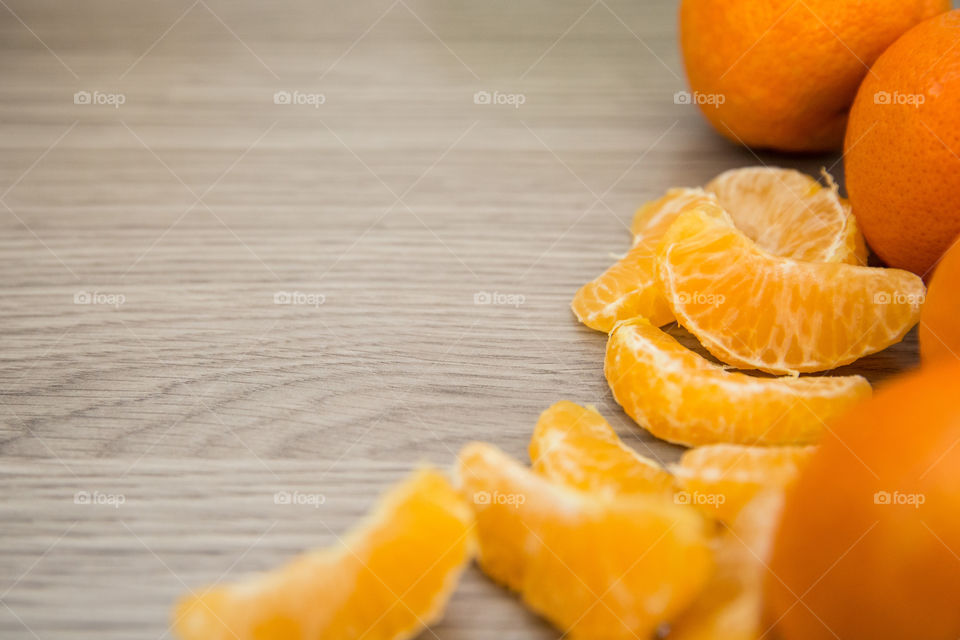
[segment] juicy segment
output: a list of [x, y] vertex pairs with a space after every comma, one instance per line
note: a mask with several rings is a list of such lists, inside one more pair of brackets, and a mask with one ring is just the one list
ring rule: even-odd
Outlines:
[[443, 609], [474, 549], [473, 517], [462, 497], [439, 471], [420, 470], [387, 494], [373, 516], [338, 545], [299, 556], [283, 568], [233, 584], [222, 585], [183, 599], [175, 609], [173, 626], [180, 638], [187, 640], [341, 640], [393, 640], [411, 638], [442, 616]]
[[632, 494], [612, 499], [563, 487], [537, 475], [489, 444], [471, 443], [460, 452], [460, 473], [466, 494], [473, 497], [480, 543], [479, 564], [489, 576], [519, 593], [527, 605], [573, 638], [632, 640], [651, 637], [658, 626], [683, 610], [699, 593], [711, 573], [713, 559], [709, 545], [707, 521], [692, 507], [674, 504], [668, 497]]
[[716, 570], [700, 596], [672, 625], [666, 640], [762, 640], [769, 637], [768, 626], [762, 622], [763, 596], [763, 582], [769, 573], [766, 564], [770, 555], [776, 528], [783, 505], [783, 493], [772, 491], [760, 494], [745, 506], [731, 526], [719, 538], [716, 553]]
[[534, 471], [553, 481], [571, 488], [607, 496], [630, 493], [649, 493], [672, 494], [674, 482], [672, 476], [656, 462], [637, 453], [623, 443], [609, 424], [592, 406], [583, 407], [568, 401], [559, 401], [541, 414], [529, 445], [529, 453]]
[[637, 423], [661, 439], [692, 446], [719, 443], [770, 445], [808, 444], [817, 442], [826, 428], [824, 423], [872, 393], [869, 383], [862, 376], [761, 378], [727, 370], [703, 358], [641, 317], [619, 323], [608, 339], [604, 368], [606, 378], [616, 400]]
[[681, 212], [695, 205], [707, 203], [718, 204], [728, 212], [738, 229], [771, 254], [800, 260], [866, 264], [866, 246], [850, 208], [838, 195], [836, 187], [826, 173], [829, 186], [823, 186], [812, 178], [795, 170], [763, 167], [750, 167], [728, 171], [713, 179], [705, 188], [678, 188], [669, 190], [663, 197], [645, 204], [635, 214], [631, 228], [635, 242], [628, 253], [600, 276], [580, 289], [575, 296], [571, 306], [578, 319], [588, 327], [608, 333], [618, 321], [642, 315], [658, 326], [672, 322], [673, 313], [656, 278], [655, 254], [661, 240]]
[[805, 464], [817, 449], [813, 446], [772, 446], [768, 447], [722, 444], [687, 449], [678, 464], [671, 466], [671, 470], [686, 494], [689, 502], [707, 509], [726, 522], [732, 523], [744, 506], [760, 493], [766, 491], [782, 492], [794, 481]]
[[770, 167], [748, 167], [724, 172], [707, 184], [706, 190], [715, 195], [721, 207], [729, 213], [737, 228], [764, 250], [775, 255], [806, 261], [866, 264], [866, 248], [851, 210], [838, 195], [832, 180], [825, 174], [830, 183], [826, 188], [811, 177], [795, 170]]
[[677, 321], [698, 338], [711, 354], [729, 365], [780, 374], [828, 370], [840, 366], [897, 343], [917, 321], [925, 290], [921, 278], [902, 270], [863, 267], [839, 263], [810, 263], [775, 256], [761, 249], [735, 227], [723, 210], [707, 203], [682, 213], [663, 239], [657, 255], [658, 278]]
[[673, 321], [672, 313], [656, 282], [655, 269], [656, 249], [662, 237], [681, 210], [692, 203], [713, 198], [700, 189], [671, 189], [666, 195], [641, 207], [636, 214], [633, 225], [634, 243], [628, 253], [596, 279], [585, 285], [575, 294], [571, 307], [578, 320], [592, 329], [609, 332], [617, 321], [640, 315], [646, 317], [659, 326]]

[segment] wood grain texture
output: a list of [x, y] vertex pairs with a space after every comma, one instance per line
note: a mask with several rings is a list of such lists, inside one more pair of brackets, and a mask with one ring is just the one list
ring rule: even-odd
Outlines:
[[[665, 462], [676, 458], [679, 449], [651, 439], [618, 410], [601, 375], [604, 337], [578, 325], [567, 308], [573, 292], [628, 247], [627, 225], [636, 206], [673, 185], [700, 185], [724, 169], [758, 163], [840, 171], [839, 157], [778, 157], [732, 147], [713, 134], [691, 106], [674, 104], [673, 93], [684, 88], [675, 42], [675, 2], [481, 2], [421, 0], [350, 2], [219, 0], [168, 2], [9, 0], [0, 8], [0, 272], [0, 638], [163, 638], [169, 602], [188, 587], [278, 564], [299, 550], [334, 541], [387, 484], [423, 460], [447, 466], [464, 441], [486, 438], [520, 457], [538, 413], [559, 398], [596, 404], [630, 443]], [[426, 638], [548, 638], [556, 635], [474, 571], [457, 593], [446, 620]], [[846, 368], [878, 382], [916, 362], [915, 333], [901, 344]], [[329, 499], [317, 510], [272, 504], [276, 490], [320, 492]], [[125, 496], [120, 507], [73, 504], [77, 490]], [[74, 104], [77, 91], [123, 94], [122, 106]], [[273, 103], [277, 91], [324, 95], [320, 106]], [[523, 95], [523, 105], [474, 104], [477, 91]], [[318, 304], [275, 305], [277, 292], [296, 292]], [[85, 292], [104, 304], [75, 304]], [[505, 304], [475, 304], [486, 293]]]

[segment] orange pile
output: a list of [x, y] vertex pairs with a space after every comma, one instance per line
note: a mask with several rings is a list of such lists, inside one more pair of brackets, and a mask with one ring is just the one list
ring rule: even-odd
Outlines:
[[[887, 47], [912, 26], [950, 8], [950, 0], [763, 0], [683, 0], [680, 9], [680, 43], [691, 92], [686, 102], [696, 104], [719, 133], [739, 144], [790, 151], [820, 151], [840, 148], [848, 111], [863, 77], [871, 78], [868, 69]], [[919, 71], [930, 65], [917, 65]]]

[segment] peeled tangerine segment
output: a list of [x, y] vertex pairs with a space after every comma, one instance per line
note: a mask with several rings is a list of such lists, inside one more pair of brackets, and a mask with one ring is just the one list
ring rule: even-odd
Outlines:
[[628, 493], [658, 493], [672, 495], [674, 484], [673, 476], [655, 461], [641, 455], [623, 443], [609, 424], [591, 405], [584, 407], [568, 401], [559, 401], [543, 412], [538, 421], [529, 445], [529, 453], [534, 471], [551, 480], [575, 489], [611, 496]]
[[683, 212], [667, 233], [658, 251], [658, 278], [677, 321], [697, 338], [711, 354], [729, 365], [780, 374], [831, 370], [897, 343], [918, 320], [925, 289], [921, 278], [907, 271], [832, 263], [805, 262], [771, 255], [738, 230], [720, 207], [705, 203]]
[[185, 597], [175, 609], [173, 628], [183, 640], [357, 640], [392, 640], [413, 638], [427, 625], [437, 621], [475, 547], [472, 512], [460, 494], [440, 472], [421, 469], [387, 493], [374, 513], [339, 545], [301, 555], [285, 567], [232, 584], [216, 586], [196, 596]]
[[656, 282], [655, 269], [655, 254], [660, 240], [680, 211], [692, 203], [713, 198], [701, 189], [670, 189], [663, 197], [645, 204], [637, 212], [633, 223], [634, 243], [628, 253], [596, 279], [579, 288], [570, 306], [580, 322], [595, 330], [609, 332], [617, 321], [639, 315], [646, 317], [659, 326], [673, 321], [672, 313]]
[[622, 639], [650, 638], [660, 624], [675, 617], [694, 600], [711, 574], [713, 564], [708, 521], [693, 507], [676, 504], [666, 496], [633, 494], [610, 498], [565, 487], [536, 474], [489, 444], [471, 443], [460, 452], [460, 473], [466, 494], [473, 499], [480, 543], [479, 564], [490, 577], [518, 592], [529, 607], [575, 639]]
[[783, 493], [778, 491], [766, 491], [759, 494], [744, 507], [732, 525], [721, 534], [717, 542], [715, 572], [697, 600], [672, 624], [665, 640], [762, 640], [770, 637], [768, 626], [762, 620], [763, 611], [762, 590], [764, 579], [771, 577], [767, 564], [783, 503]]
[[850, 207], [838, 196], [837, 189], [828, 174], [824, 174], [829, 184], [824, 186], [810, 176], [794, 170], [771, 167], [747, 167], [723, 172], [706, 185], [706, 190], [715, 195], [721, 207], [729, 213], [736, 227], [763, 249], [772, 254], [804, 261], [866, 264], [866, 246]]
[[642, 317], [619, 323], [608, 339], [605, 361], [605, 374], [615, 399], [637, 423], [661, 439], [692, 446], [720, 443], [764, 445], [791, 445], [816, 443], [824, 432], [826, 422], [872, 393], [869, 383], [862, 376], [761, 378], [727, 370], [690, 350]]
[[791, 169], [763, 167], [750, 167], [727, 171], [713, 179], [704, 189], [678, 188], [669, 190], [663, 197], [643, 205], [635, 215], [631, 229], [635, 242], [628, 253], [599, 277], [581, 288], [574, 297], [571, 308], [581, 322], [593, 329], [609, 332], [617, 321], [641, 315], [659, 327], [673, 321], [673, 313], [656, 279], [655, 254], [661, 240], [680, 213], [691, 206], [706, 203], [718, 204], [728, 211], [736, 226], [760, 247], [772, 254], [801, 260], [866, 264], [866, 246], [850, 208], [837, 194], [837, 189], [827, 175], [829, 186], [824, 186], [809, 176]]
[[719, 444], [698, 447], [685, 451], [679, 463], [670, 467], [682, 489], [682, 495], [687, 502], [704, 508], [726, 522], [732, 523], [743, 507], [757, 495], [765, 491], [782, 491], [792, 484], [806, 463], [816, 450], [816, 446], [755, 446], [728, 444]]

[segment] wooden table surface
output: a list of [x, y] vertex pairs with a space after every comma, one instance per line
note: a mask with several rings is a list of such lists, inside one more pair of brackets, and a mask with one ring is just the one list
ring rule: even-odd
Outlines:
[[[839, 156], [780, 157], [733, 147], [712, 133], [693, 106], [674, 104], [674, 92], [684, 89], [672, 0], [494, 1], [381, 0], [359, 2], [190, 0], [162, 2], [1, 0], [0, 21], [0, 638], [164, 639], [170, 602], [187, 589], [277, 565], [300, 550], [334, 542], [388, 484], [424, 460], [447, 467], [463, 442], [484, 438], [521, 457], [538, 413], [560, 398], [597, 405], [629, 443], [663, 461], [675, 460], [680, 449], [651, 439], [617, 408], [602, 377], [603, 336], [578, 325], [567, 307], [573, 292], [629, 247], [628, 225], [635, 207], [672, 186], [697, 185], [728, 168], [762, 163], [842, 173]], [[530, 639], [559, 636], [472, 569], [453, 599], [446, 619], [424, 637]], [[904, 342], [847, 368], [877, 382], [917, 361], [914, 331]], [[275, 505], [278, 490], [323, 495], [323, 505]], [[76, 504], [78, 491], [93, 496], [92, 504]], [[274, 304], [286, 293], [296, 304]]]

